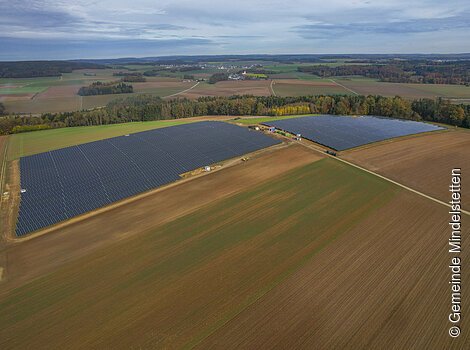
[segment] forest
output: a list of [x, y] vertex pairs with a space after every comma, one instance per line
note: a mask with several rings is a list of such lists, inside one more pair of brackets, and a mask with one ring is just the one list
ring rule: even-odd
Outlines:
[[17, 116], [6, 116], [0, 118], [0, 134], [8, 134], [50, 128], [55, 128], [112, 124], [137, 121], [164, 120], [209, 115], [231, 115], [235, 116], [254, 115], [267, 115], [274, 116], [294, 114], [307, 114], [311, 113], [345, 115], [374, 115], [399, 118], [403, 119], [431, 121], [468, 128], [470, 127], [470, 105], [457, 105], [443, 99], [422, 99], [411, 101], [398, 97], [368, 96], [313, 96], [287, 97], [269, 96], [265, 97], [245, 96], [219, 97], [202, 97], [196, 100], [180, 99], [166, 100], [150, 95], [139, 95], [118, 99], [109, 103], [106, 107], [97, 109], [63, 113], [46, 113], [39, 117]]
[[470, 61], [402, 61], [391, 60], [383, 64], [358, 64], [342, 65], [334, 67], [324, 65], [306, 66], [302, 66], [298, 67], [298, 71], [308, 73], [322, 77], [347, 76], [360, 76], [377, 79], [384, 82], [405, 83], [442, 84], [447, 84], [470, 85]]
[[59, 76], [63, 73], [70, 73], [74, 70], [81, 69], [103, 69], [106, 67], [100, 64], [84, 62], [62, 61], [19, 61], [17, 62], [0, 62], [0, 78], [27, 78], [42, 77]]
[[223, 81], [228, 80], [229, 76], [229, 74], [227, 73], [216, 73], [212, 75], [211, 76], [208, 80], [209, 85], [210, 84], [214, 84], [220, 81]]
[[86, 87], [81, 87], [78, 92], [78, 95], [83, 96], [100, 95], [113, 94], [132, 93], [133, 89], [132, 85], [129, 85], [121, 82], [121, 83], [112, 82], [108, 83], [101, 82], [97, 81]]

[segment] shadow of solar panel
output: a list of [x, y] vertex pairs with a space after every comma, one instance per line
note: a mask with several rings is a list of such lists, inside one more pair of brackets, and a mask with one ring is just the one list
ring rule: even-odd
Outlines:
[[263, 124], [294, 134], [301, 134], [302, 137], [339, 151], [391, 138], [444, 129], [436, 125], [419, 122], [381, 117], [367, 116], [356, 117], [323, 115], [312, 117], [303, 117], [267, 122]]
[[79, 145], [21, 158], [20, 163], [20, 174], [21, 188], [26, 190], [21, 196], [20, 207], [16, 229], [17, 236], [22, 236], [45, 227], [132, 196], [178, 180], [181, 174], [216, 162], [238, 156], [277, 144], [279, 141], [257, 132], [222, 122], [198, 122], [137, 133]]

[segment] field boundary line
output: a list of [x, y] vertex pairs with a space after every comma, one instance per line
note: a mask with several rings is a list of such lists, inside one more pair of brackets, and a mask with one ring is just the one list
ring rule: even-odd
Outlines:
[[274, 81], [274, 79], [271, 79], [270, 88], [272, 95], [276, 97], [277, 96], [275, 92], [273, 87]]
[[[7, 138], [5, 142], [4, 154], [3, 155], [2, 160], [2, 164], [0, 178], [0, 195], [3, 195], [4, 187], [4, 180], [6, 180], [5, 173], [6, 173], [7, 155], [7, 151], [9, 143], [9, 136], [6, 136]], [[0, 201], [0, 208], [1, 210], [2, 201]]]
[[[318, 148], [312, 145], [304, 143], [300, 141], [295, 141], [298, 143], [306, 147], [321, 153], [333, 159], [335, 159], [348, 165], [369, 173], [398, 186], [423, 197], [445, 206], [449, 208], [453, 208], [450, 204], [428, 195], [405, 185], [384, 176], [367, 169], [355, 164], [340, 158], [336, 156], [330, 155]], [[462, 209], [460, 212], [470, 217], [470, 212]]]
[[360, 95], [358, 93], [351, 89], [343, 85], [332, 79], [329, 79], [330, 81], [339, 86], [351, 92], [356, 95]]
[[198, 86], [200, 82], [198, 80], [198, 82], [189, 88], [179, 92], [166, 96], [162, 97], [165, 98], [167, 98], [179, 95], [180, 94], [184, 93], [191, 90], [197, 86]]

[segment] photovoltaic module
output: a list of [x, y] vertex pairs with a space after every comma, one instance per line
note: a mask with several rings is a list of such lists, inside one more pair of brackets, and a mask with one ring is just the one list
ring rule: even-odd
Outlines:
[[367, 116], [358, 117], [322, 115], [322, 116], [303, 117], [273, 121], [264, 123], [266, 125], [295, 134], [300, 134], [304, 138], [339, 151], [375, 142], [397, 137], [443, 129], [441, 127], [431, 124], [413, 121], [381, 117]]
[[178, 180], [180, 174], [227, 159], [235, 157], [280, 143], [281, 142], [261, 133], [227, 123], [205, 121], [151, 130], [97, 141], [20, 158], [21, 199], [16, 231], [16, 236], [21, 236], [126, 198]]

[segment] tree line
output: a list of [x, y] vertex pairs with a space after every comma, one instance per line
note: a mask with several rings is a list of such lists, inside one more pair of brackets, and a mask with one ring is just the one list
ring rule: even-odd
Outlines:
[[308, 66], [299, 66], [297, 71], [309, 73], [322, 77], [345, 76], [350, 76], [357, 75], [377, 79], [384, 82], [407, 83], [442, 84], [449, 84], [470, 85], [470, 60], [443, 62], [435, 61], [413, 61], [391, 62], [383, 64], [365, 64], [361, 65], [355, 64], [333, 67], [324, 65]]
[[90, 85], [85, 87], [81, 87], [78, 92], [78, 95], [82, 96], [101, 95], [112, 94], [133, 93], [133, 86], [126, 84], [122, 82], [119, 83], [113, 82], [106, 83], [97, 81], [99, 82], [94, 82]]
[[44, 113], [40, 117], [18, 116], [8, 116], [0, 118], [0, 134], [6, 134], [53, 128], [114, 124], [119, 123], [140, 121], [163, 120], [209, 115], [231, 115], [235, 116], [252, 115], [269, 115], [308, 114], [312, 113], [344, 115], [374, 115], [399, 118], [403, 119], [431, 121], [469, 128], [470, 124], [470, 105], [457, 105], [443, 99], [421, 99], [412, 101], [399, 97], [367, 96], [327, 96], [326, 95], [291, 97], [267, 96], [263, 97], [247, 96], [215, 97], [202, 97], [196, 100], [180, 99], [164, 100], [156, 96], [148, 95], [139, 95], [119, 99], [109, 102], [106, 107], [92, 110], [60, 113]]

